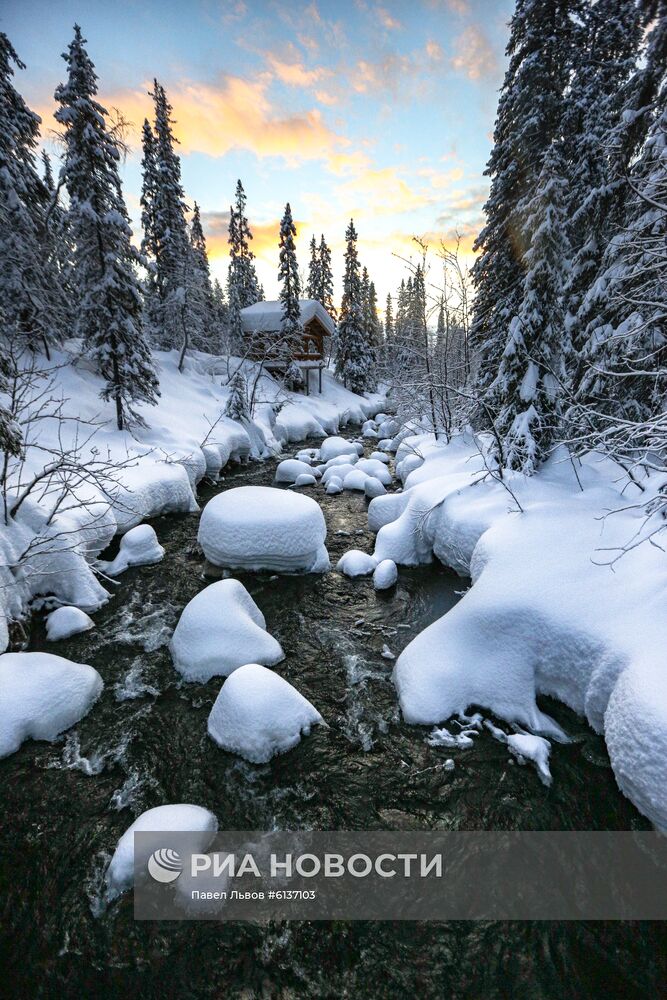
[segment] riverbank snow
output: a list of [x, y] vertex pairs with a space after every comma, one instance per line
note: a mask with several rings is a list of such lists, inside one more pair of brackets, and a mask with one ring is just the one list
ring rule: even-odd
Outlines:
[[[459, 435], [448, 445], [436, 444], [430, 435], [405, 439], [398, 447], [417, 462], [405, 477], [405, 492], [372, 500], [368, 521], [378, 532], [374, 556], [410, 566], [428, 562], [435, 556], [461, 574], [470, 574], [474, 584], [455, 607], [415, 638], [399, 657], [393, 674], [405, 720], [426, 725], [441, 722], [477, 703], [507, 721], [557, 739], [565, 737], [559, 726], [536, 706], [537, 695], [552, 695], [585, 717], [595, 730], [604, 734], [618, 786], [657, 827], [667, 830], [667, 678], [664, 655], [667, 644], [667, 570], [663, 551], [647, 542], [633, 547], [610, 565], [628, 543], [639, 541], [658, 525], [632, 504], [641, 496], [619, 467], [599, 455], [590, 455], [575, 466], [560, 452], [533, 478], [506, 472], [504, 484], [490, 476], [472, 438]], [[643, 503], [661, 484], [646, 478]]]
[[308, 735], [312, 726], [323, 722], [321, 715], [297, 690], [284, 679], [261, 665], [250, 663], [241, 667], [226, 680], [211, 711], [208, 722], [208, 731], [212, 739], [224, 749], [240, 755], [252, 763], [266, 763], [274, 756], [292, 749], [300, 740], [302, 735]]
[[24, 653], [7, 653], [0, 656], [0, 757], [14, 753], [26, 739], [52, 741], [87, 715], [103, 689], [102, 679], [96, 670], [88, 665], [76, 663], [56, 655], [39, 652]]
[[[39, 474], [52, 458], [47, 449], [73, 449], [78, 441], [81, 462], [109, 462], [109, 468], [92, 483], [67, 481], [71, 493], [50, 519], [56, 495], [37, 485], [15, 516], [0, 527], [0, 651], [8, 648], [8, 623], [23, 616], [34, 598], [53, 595], [57, 602], [95, 611], [109, 599], [109, 593], [96, 578], [92, 564], [117, 533], [123, 534], [149, 518], [164, 514], [197, 512], [196, 485], [204, 475], [215, 481], [229, 461], [260, 460], [278, 454], [284, 445], [310, 434], [324, 438], [352, 421], [361, 423], [382, 408], [384, 400], [380, 393], [361, 397], [342, 387], [329, 372], [323, 372], [322, 392], [307, 396], [287, 391], [268, 373], [252, 362], [190, 351], [180, 372], [178, 351], [153, 353], [162, 392], [155, 407], [138, 404], [137, 410], [146, 425], [118, 432], [113, 403], [99, 398], [105, 384], [80, 357], [80, 344], [73, 339], [49, 358], [34, 354], [33, 388], [26, 391], [26, 400], [33, 394], [35, 414], [43, 408], [44, 391], [64, 420], [55, 415], [33, 424], [20, 476], [24, 484]], [[239, 368], [259, 399], [251, 419], [233, 420], [224, 414], [230, 393], [228, 382]], [[8, 500], [12, 505], [19, 472], [9, 481]]]
[[265, 618], [246, 588], [236, 579], [224, 579], [211, 584], [194, 597], [184, 608], [171, 640], [170, 647], [175, 668], [188, 681], [206, 682], [215, 676], [227, 676], [250, 660], [267, 665], [275, 665], [285, 657], [281, 646], [266, 630]]
[[188, 832], [200, 835], [192, 839], [192, 851], [205, 852], [218, 828], [218, 822], [216, 816], [208, 810], [200, 806], [188, 804], [169, 804], [152, 808], [144, 812], [131, 824], [118, 841], [105, 877], [107, 888], [107, 903], [132, 887], [134, 880], [134, 834], [138, 832], [146, 833], [156, 831], [155, 850], [177, 850], [178, 842], [170, 843], [169, 834], [173, 832]]
[[208, 502], [201, 516], [198, 538], [207, 559], [215, 565], [252, 571], [265, 569], [280, 572], [326, 572], [329, 568], [329, 558], [324, 544], [326, 539], [326, 526], [323, 513], [318, 503], [310, 497], [270, 487], [246, 486], [229, 490], [218, 495]]

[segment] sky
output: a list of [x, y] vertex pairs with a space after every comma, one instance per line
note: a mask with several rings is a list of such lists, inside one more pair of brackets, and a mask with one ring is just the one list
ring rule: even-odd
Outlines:
[[151, 115], [150, 81], [157, 76], [173, 106], [187, 202], [200, 204], [213, 275], [224, 283], [227, 269], [227, 223], [237, 177], [245, 187], [259, 275], [268, 299], [277, 295], [278, 227], [287, 200], [297, 225], [298, 262], [305, 275], [311, 236], [323, 233], [332, 249], [338, 291], [342, 274], [345, 227], [352, 216], [359, 235], [359, 254], [376, 285], [381, 303], [407, 273], [404, 258], [416, 258], [413, 236], [424, 238], [432, 249], [432, 282], [438, 282], [437, 250], [442, 239], [451, 248], [457, 231], [468, 264], [488, 188], [483, 171], [489, 155], [499, 87], [503, 76], [511, 0], [316, 0], [191, 0], [0, 0], [0, 29], [8, 35], [27, 69], [16, 74], [15, 83], [29, 105], [41, 115], [45, 146], [54, 151], [53, 93], [66, 68], [61, 56], [72, 37], [72, 24], [79, 22], [99, 78], [99, 100], [108, 108], [118, 108], [132, 124], [128, 134], [130, 150], [122, 168], [125, 197], [135, 230], [139, 230], [140, 130], [144, 117]]

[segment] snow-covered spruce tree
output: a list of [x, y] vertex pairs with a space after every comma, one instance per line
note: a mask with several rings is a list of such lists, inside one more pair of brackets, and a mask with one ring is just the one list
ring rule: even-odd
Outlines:
[[216, 342], [219, 343], [221, 353], [229, 353], [228, 330], [228, 308], [223, 289], [217, 277], [213, 282], [212, 293], [212, 297]]
[[25, 68], [4, 32], [0, 34], [0, 290], [7, 328], [13, 330], [31, 347], [47, 346], [61, 333], [54, 299], [57, 289], [46, 240], [46, 212], [48, 208], [49, 193], [37, 170], [35, 154], [39, 139], [40, 117], [29, 109], [13, 85], [14, 67]]
[[74, 326], [75, 320], [73, 309], [74, 295], [72, 285], [73, 246], [68, 224], [68, 214], [60, 200], [60, 186], [55, 186], [50, 158], [46, 151], [42, 149], [43, 179], [46, 194], [45, 205], [45, 221], [42, 231], [43, 263], [46, 290], [47, 308], [52, 320], [51, 327], [53, 339], [61, 339], [67, 336]]
[[367, 346], [369, 370], [368, 380], [369, 386], [375, 381], [378, 359], [379, 339], [377, 309], [377, 298], [374, 285], [370, 280], [366, 266], [364, 266], [362, 272], [361, 286], [363, 326], [364, 338]]
[[285, 361], [292, 361], [301, 346], [303, 331], [300, 315], [300, 282], [295, 245], [296, 228], [293, 221], [290, 205], [287, 202], [280, 229], [278, 280], [281, 284], [279, 297], [282, 307], [281, 338], [280, 352]]
[[[608, 127], [603, 137], [605, 172], [597, 188], [593, 188], [590, 195], [589, 225], [602, 229], [601, 242], [591, 260], [585, 258], [587, 282], [580, 282], [579, 298], [568, 304], [568, 320], [577, 349], [595, 340], [598, 330], [606, 322], [602, 317], [607, 303], [597, 293], [603, 294], [604, 283], [595, 280], [606, 266], [601, 257], [614, 234], [624, 226], [632, 193], [626, 181], [628, 173], [640, 154], [654, 116], [656, 105], [664, 80], [667, 61], [667, 0], [651, 0], [637, 5], [641, 18], [640, 28], [644, 35], [644, 44], [638, 49], [638, 65], [623, 87], [619, 84], [618, 92], [613, 94], [613, 82], [616, 78], [613, 65], [607, 72], [612, 76], [611, 92], [606, 105], [592, 111], [593, 120], [598, 112]], [[629, 11], [625, 26], [633, 38], [637, 37], [636, 11], [632, 19]], [[583, 365], [579, 364], [574, 380], [575, 388], [583, 374]]]
[[22, 438], [21, 429], [15, 421], [10, 410], [1, 401], [8, 388], [8, 379], [11, 373], [12, 359], [9, 352], [4, 349], [4, 342], [9, 332], [3, 304], [0, 300], [0, 451], [3, 455], [3, 461], [6, 468], [7, 458], [17, 456], [21, 453]]
[[83, 350], [92, 358], [106, 384], [101, 394], [103, 399], [114, 401], [118, 428], [122, 429], [132, 422], [141, 422], [133, 407], [138, 402], [154, 404], [159, 394], [159, 384], [141, 324], [141, 291], [135, 268], [140, 258], [131, 241], [131, 233], [118, 175], [119, 151], [115, 137], [107, 130], [105, 109], [96, 101], [97, 79], [93, 65], [85, 49], [79, 26], [75, 25], [73, 40], [64, 56], [68, 69], [68, 80], [56, 88], [55, 99], [60, 106], [54, 115], [64, 129], [64, 157], [60, 173], [69, 194], [68, 220], [74, 244], [73, 284], [77, 300], [77, 334], [81, 337]]
[[250, 418], [248, 399], [247, 385], [246, 380], [241, 370], [237, 369], [234, 373], [229, 383], [230, 394], [225, 407], [225, 415], [235, 420], [239, 421]]
[[180, 160], [174, 149], [176, 141], [173, 132], [172, 108], [167, 99], [164, 88], [154, 79], [153, 97], [155, 105], [155, 159], [156, 181], [154, 205], [154, 218], [156, 253], [156, 280], [158, 300], [157, 332], [156, 339], [159, 346], [168, 349], [179, 347], [181, 353], [179, 365], [181, 369], [189, 342], [189, 333], [191, 318], [188, 300], [188, 289], [191, 278], [193, 262], [186, 221], [187, 206], [181, 181]]
[[578, 392], [578, 401], [586, 410], [586, 425], [595, 424], [600, 431], [609, 432], [615, 421], [626, 421], [636, 425], [645, 424], [664, 412], [667, 390], [667, 81], [655, 104], [654, 120], [640, 157], [633, 166], [628, 181], [629, 194], [624, 225], [609, 243], [604, 258], [602, 271], [590, 293], [600, 311], [599, 320], [583, 352], [586, 367]]
[[140, 199], [142, 232], [141, 251], [145, 259], [146, 275], [144, 282], [144, 327], [150, 339], [158, 344], [160, 338], [160, 318], [161, 312], [157, 278], [157, 261], [160, 247], [157, 234], [156, 215], [156, 204], [158, 184], [158, 177], [156, 153], [156, 141], [150, 121], [145, 118], [142, 129], [142, 187]]
[[337, 319], [337, 312], [334, 301], [334, 288], [331, 252], [322, 233], [319, 246], [319, 269], [320, 283], [319, 294], [317, 297], [334, 321]]
[[314, 234], [309, 244], [310, 254], [307, 285], [306, 290], [307, 298], [320, 301], [321, 289], [320, 255]]
[[569, 253], [566, 233], [567, 184], [563, 159], [558, 144], [554, 141], [544, 160], [535, 196], [527, 206], [527, 216], [524, 230], [532, 233], [531, 243], [524, 256], [527, 267], [523, 299], [518, 314], [511, 320], [509, 335], [496, 379], [487, 394], [489, 404], [497, 414], [495, 428], [503, 452], [495, 457], [508, 468], [532, 475], [547, 456], [559, 430], [568, 346], [564, 339], [564, 322], [562, 300], [564, 269]]
[[199, 206], [195, 201], [190, 228], [190, 241], [193, 260], [188, 297], [190, 308], [193, 345], [199, 349], [213, 354], [220, 353], [221, 347], [218, 330], [216, 325], [212, 286], [205, 238], [202, 225]]
[[390, 349], [393, 343], [395, 333], [394, 329], [393, 304], [391, 294], [389, 293], [386, 299], [384, 323], [384, 339], [386, 348]]
[[[472, 270], [476, 293], [471, 338], [478, 360], [477, 385], [483, 392], [496, 377], [501, 356], [506, 345], [511, 320], [518, 315], [522, 303], [526, 253], [530, 243], [530, 232], [527, 223], [530, 202], [534, 198], [545, 155], [558, 131], [562, 115], [563, 94], [571, 71], [575, 16], [579, 11], [582, 0], [518, 0], [510, 26], [510, 37], [507, 49], [509, 64], [502, 88], [494, 131], [494, 146], [485, 172], [491, 179], [490, 194], [485, 206], [486, 222], [474, 246], [480, 253]], [[487, 410], [483, 409], [479, 418], [484, 423]]]
[[238, 179], [235, 192], [235, 203], [230, 208], [229, 235], [228, 240], [230, 257], [227, 284], [227, 295], [229, 306], [229, 332], [234, 350], [241, 350], [243, 333], [239, 311], [264, 299], [264, 293], [256, 274], [253, 251], [249, 248], [253, 238], [246, 214], [247, 199], [242, 184]]
[[438, 310], [436, 332], [435, 351], [437, 356], [444, 357], [446, 353], [447, 347], [445, 316], [444, 299], [441, 298]]
[[346, 386], [356, 392], [366, 392], [370, 379], [371, 360], [364, 333], [362, 287], [356, 242], [358, 237], [352, 219], [345, 233], [346, 241], [345, 266], [343, 286], [343, 296], [337, 334], [336, 370]]
[[576, 58], [573, 78], [566, 101], [562, 130], [569, 167], [569, 237], [572, 248], [572, 259], [564, 291], [568, 332], [577, 350], [581, 349], [586, 328], [592, 317], [581, 309], [583, 299], [598, 273], [605, 247], [618, 225], [624, 187], [623, 175], [628, 165], [618, 163], [618, 150], [612, 140], [613, 131], [621, 121], [625, 88], [635, 68], [641, 37], [640, 8], [635, 0], [598, 0], [585, 8], [582, 26], [576, 34]]

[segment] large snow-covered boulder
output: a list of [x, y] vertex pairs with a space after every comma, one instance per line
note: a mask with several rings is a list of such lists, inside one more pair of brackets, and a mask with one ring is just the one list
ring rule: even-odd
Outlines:
[[323, 473], [322, 480], [322, 484], [326, 486], [333, 479], [339, 479], [342, 481], [348, 473], [354, 471], [356, 465], [346, 462], [339, 465], [330, 467]]
[[116, 577], [132, 566], [151, 565], [161, 561], [166, 551], [159, 543], [155, 531], [150, 525], [143, 524], [129, 530], [121, 539], [119, 552], [112, 562], [98, 561], [97, 565], [107, 576]]
[[300, 475], [312, 475], [314, 470], [311, 465], [297, 459], [288, 459], [279, 463], [276, 470], [275, 477], [275, 482], [280, 483], [294, 483]]
[[358, 468], [354, 468], [347, 472], [343, 480], [344, 489], [349, 490], [364, 491], [368, 478], [367, 474]]
[[177, 841], [170, 842], [169, 834], [173, 832], [186, 832], [198, 835], [192, 838], [192, 851], [205, 852], [218, 829], [218, 821], [213, 813], [200, 806], [188, 804], [169, 804], [150, 809], [141, 814], [128, 828], [119, 840], [106, 873], [107, 897], [109, 901], [131, 888], [134, 881], [134, 833], [156, 832], [155, 849], [176, 850], [179, 845]]
[[224, 749], [238, 754], [253, 763], [265, 763], [275, 755], [288, 751], [299, 742], [302, 734], [308, 735], [312, 726], [323, 722], [321, 715], [296, 689], [280, 676], [255, 663], [243, 665], [226, 680], [211, 711], [208, 722], [208, 731], [212, 739]]
[[338, 466], [346, 464], [354, 465], [358, 462], [359, 456], [355, 450], [352, 450], [348, 453], [339, 455], [325, 463], [324, 467], [324, 471], [326, 471], [334, 466]]
[[281, 646], [267, 631], [264, 616], [247, 590], [237, 579], [224, 579], [211, 584], [194, 597], [184, 609], [175, 630], [170, 646], [175, 667], [187, 681], [207, 682], [213, 676], [226, 676], [252, 659], [258, 663], [273, 665], [285, 658]]
[[0, 757], [14, 753], [26, 739], [51, 741], [80, 720], [88, 713], [103, 689], [103, 681], [97, 671], [89, 665], [76, 663], [56, 655], [39, 652], [7, 653], [0, 656]]
[[59, 641], [80, 633], [94, 628], [96, 623], [82, 610], [73, 606], [63, 606], [55, 610], [48, 615], [46, 620], [47, 640], [52, 641]]
[[363, 576], [372, 574], [378, 564], [376, 558], [358, 549], [352, 549], [345, 553], [337, 563], [336, 569], [349, 577]]
[[320, 460], [326, 464], [329, 460], [339, 456], [348, 454], [356, 449], [353, 443], [338, 436], [333, 436], [325, 439], [322, 443], [320, 449]]
[[315, 499], [293, 492], [269, 487], [247, 486], [229, 490], [213, 498], [206, 506], [201, 516], [198, 538], [207, 559], [215, 565], [254, 571], [263, 569], [286, 572], [326, 572], [330, 566], [328, 554], [325, 547], [326, 525], [322, 511]]

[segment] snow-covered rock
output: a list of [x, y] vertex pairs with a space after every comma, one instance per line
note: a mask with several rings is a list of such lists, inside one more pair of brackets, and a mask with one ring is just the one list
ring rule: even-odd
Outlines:
[[285, 657], [279, 644], [266, 630], [265, 618], [246, 588], [236, 579], [224, 579], [209, 585], [192, 599], [184, 609], [174, 632], [170, 646], [174, 665], [187, 681], [207, 682], [212, 676], [226, 676], [250, 660], [273, 666]]
[[98, 561], [97, 565], [107, 576], [114, 577], [119, 575], [132, 566], [150, 565], [161, 561], [166, 551], [159, 543], [155, 531], [150, 525], [142, 524], [128, 531], [121, 539], [119, 552], [112, 562]]
[[535, 766], [539, 777], [543, 784], [550, 786], [552, 782], [552, 778], [549, 767], [549, 761], [551, 746], [547, 739], [530, 734], [516, 734], [507, 737], [507, 745], [513, 755], [520, 759], [531, 761]]
[[337, 436], [334, 436], [325, 438], [320, 447], [320, 458], [322, 462], [326, 463], [331, 459], [340, 456], [348, 454], [355, 449], [353, 444], [349, 441]]
[[347, 462], [336, 466], [329, 467], [322, 475], [322, 482], [325, 486], [334, 478], [343, 480], [347, 474], [355, 469], [355, 465]]
[[371, 459], [360, 459], [356, 467], [367, 474], [376, 478], [385, 486], [391, 485], [392, 480], [392, 476], [385, 464], [377, 460]]
[[363, 432], [363, 438], [365, 439], [374, 440], [378, 440], [378, 431], [371, 427], [367, 427]]
[[299, 487], [306, 487], [313, 486], [317, 485], [317, 480], [315, 476], [311, 474], [300, 474], [295, 481], [294, 486]]
[[386, 453], [394, 451], [392, 438], [383, 438], [378, 440], [377, 444], [377, 448], [381, 451]]
[[378, 461], [386, 465], [389, 465], [390, 460], [389, 456], [385, 452], [379, 451], [375, 451], [371, 453], [370, 458], [371, 460]]
[[347, 472], [343, 480], [344, 489], [349, 490], [364, 491], [368, 477], [367, 474], [358, 468], [354, 468]]
[[76, 663], [56, 655], [39, 652], [7, 653], [0, 656], [0, 757], [13, 753], [28, 739], [53, 741], [56, 737], [76, 723], [88, 713], [103, 689], [102, 679], [96, 670], [88, 665]]
[[218, 829], [218, 821], [214, 814], [201, 806], [186, 804], [168, 804], [149, 809], [141, 814], [128, 828], [119, 839], [105, 876], [107, 887], [107, 900], [112, 900], [132, 887], [134, 880], [134, 833], [156, 832], [155, 849], [177, 850], [178, 841], [170, 842], [169, 834], [175, 832], [186, 832], [200, 835], [193, 837], [192, 844], [193, 851], [205, 852]]
[[307, 449], [303, 449], [296, 453], [295, 458], [310, 465], [314, 464], [319, 461], [320, 456], [320, 452], [318, 448], [311, 448]]
[[381, 590], [388, 589], [396, 584], [398, 577], [398, 573], [396, 565], [391, 559], [385, 559], [380, 562], [375, 569], [373, 575], [373, 582], [375, 590]]
[[[176, 462], [159, 462], [146, 460], [136, 466], [125, 469], [121, 481], [114, 490], [112, 505], [120, 533], [124, 533], [149, 518], [169, 513], [189, 513], [198, 511], [198, 507], [188, 473], [183, 464]], [[206, 461], [201, 454], [205, 469]]]
[[302, 461], [295, 459], [288, 459], [281, 462], [277, 467], [275, 475], [275, 482], [280, 483], [294, 483], [300, 475], [307, 475], [312, 476], [313, 470], [311, 466]]
[[338, 562], [336, 568], [339, 571], [350, 577], [365, 576], [373, 573], [378, 564], [376, 559], [372, 556], [357, 549], [352, 549], [345, 553]]
[[387, 493], [386, 488], [376, 477], [369, 476], [366, 480], [364, 491], [367, 498], [372, 500]]
[[77, 634], [94, 628], [96, 623], [82, 610], [73, 606], [63, 606], [50, 613], [46, 618], [47, 640], [52, 641], [57, 641], [65, 639]]
[[341, 479], [337, 477], [332, 477], [327, 483], [325, 492], [329, 495], [335, 495], [339, 494], [343, 492], [343, 483]]
[[356, 450], [335, 457], [329, 460], [324, 467], [324, 472], [335, 466], [348, 465], [346, 464], [353, 465], [357, 463], [359, 459]]
[[392, 418], [387, 418], [379, 424], [378, 429], [379, 435], [383, 438], [393, 439], [400, 431], [400, 426], [398, 422]]
[[200, 520], [198, 538], [207, 559], [215, 565], [254, 571], [263, 569], [287, 572], [326, 572], [330, 565], [325, 545], [326, 525], [322, 511], [314, 499], [297, 493], [269, 487], [247, 486], [225, 491], [212, 499], [205, 507]]
[[302, 734], [308, 735], [313, 725], [323, 722], [321, 715], [296, 689], [280, 676], [254, 662], [243, 666], [226, 680], [211, 711], [208, 722], [208, 731], [212, 739], [224, 749], [238, 754], [253, 763], [265, 763], [277, 754], [288, 751], [299, 742]]

